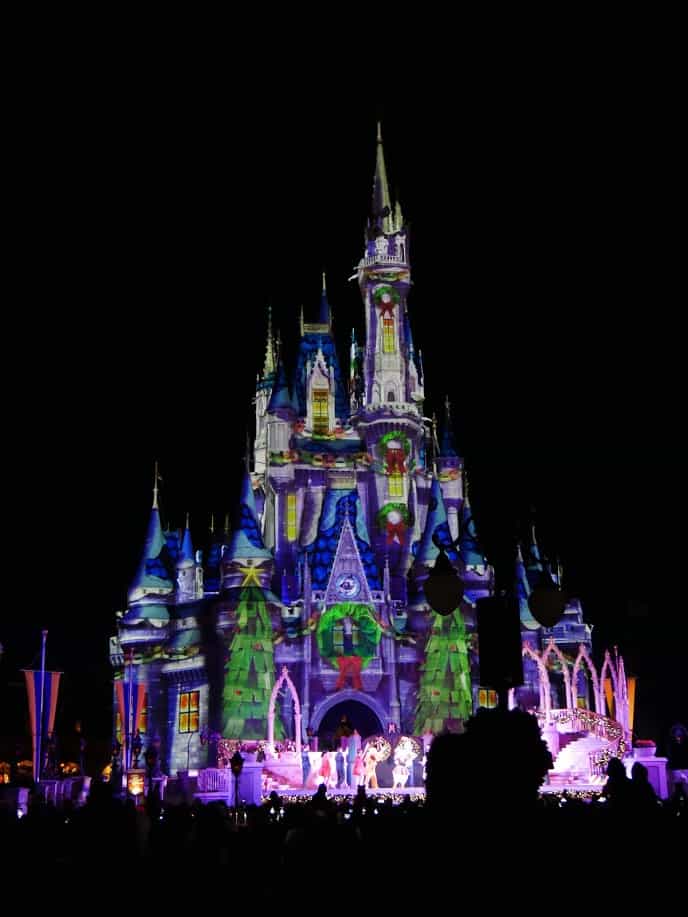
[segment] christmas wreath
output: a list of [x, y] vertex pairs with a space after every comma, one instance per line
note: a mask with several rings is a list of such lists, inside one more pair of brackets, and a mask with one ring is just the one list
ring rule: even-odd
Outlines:
[[[407, 436], [402, 431], [392, 431], [382, 436], [378, 442], [378, 449], [383, 462], [383, 471], [387, 476], [394, 473], [405, 474], [407, 470], [406, 465], [406, 461], [411, 449], [411, 444]], [[390, 446], [392, 442], [401, 444], [399, 446]]]
[[381, 634], [381, 629], [374, 616], [370, 607], [363, 604], [344, 602], [333, 605], [324, 612], [320, 618], [317, 628], [317, 637], [318, 649], [321, 657], [333, 663], [342, 653], [341, 647], [335, 645], [334, 628], [337, 623], [347, 617], [351, 619], [358, 627], [358, 640], [352, 655], [360, 659], [360, 667], [364, 669], [375, 655]]
[[388, 313], [390, 317], [395, 307], [399, 302], [400, 298], [398, 292], [392, 287], [388, 285], [384, 285], [377, 288], [373, 294], [375, 303], [381, 310], [381, 315]]
[[387, 535], [387, 543], [389, 544], [396, 540], [401, 545], [405, 531], [412, 523], [412, 517], [406, 505], [401, 503], [387, 503], [378, 511], [377, 518], [378, 527], [381, 531], [385, 531]]

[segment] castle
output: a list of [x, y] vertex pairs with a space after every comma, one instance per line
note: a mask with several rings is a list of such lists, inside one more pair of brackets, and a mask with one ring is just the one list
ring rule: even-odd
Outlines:
[[[440, 428], [424, 414], [424, 364], [412, 336], [410, 239], [399, 202], [391, 204], [382, 141], [378, 131], [374, 186], [365, 249], [356, 271], [365, 313], [366, 340], [360, 346], [352, 335], [347, 373], [339, 365], [324, 277], [317, 321], [302, 320], [295, 374], [289, 378], [269, 321], [264, 367], [257, 381], [252, 462], [247, 461], [236, 527], [210, 531], [197, 551], [187, 522], [184, 532], [163, 530], [158, 504], [157, 472], [150, 520], [142, 557], [109, 647], [114, 673], [114, 731], [123, 742], [138, 729], [146, 742], [157, 736], [167, 773], [207, 764], [210, 732], [229, 738], [266, 738], [271, 693], [285, 665], [299, 696], [302, 737], [330, 733], [344, 711], [369, 734], [394, 732], [415, 735], [455, 727], [478, 706], [494, 703], [494, 693], [480, 683], [475, 613], [477, 599], [492, 594], [495, 577], [480, 548], [468, 497], [463, 463], [455, 444], [448, 400]], [[538, 652], [551, 640], [570, 655], [590, 643], [590, 631], [575, 600], [555, 628], [546, 631], [529, 614], [528, 595], [546, 569], [533, 537], [518, 556], [516, 575], [524, 642]], [[441, 545], [464, 584], [464, 598], [453, 614], [442, 618], [430, 609], [422, 587], [440, 552]], [[275, 737], [295, 738], [294, 697], [289, 690], [280, 693], [275, 719]], [[525, 685], [517, 691], [519, 702], [536, 707], [542, 701], [535, 662], [525, 656]]]

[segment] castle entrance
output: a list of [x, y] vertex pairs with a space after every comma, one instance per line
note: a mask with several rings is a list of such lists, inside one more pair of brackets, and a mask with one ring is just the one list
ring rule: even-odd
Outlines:
[[359, 701], [351, 699], [346, 699], [330, 708], [323, 717], [318, 730], [319, 749], [334, 749], [339, 733], [342, 717], [346, 716], [350, 729], [356, 728], [363, 739], [370, 736], [383, 734], [382, 725], [378, 717], [370, 707]]

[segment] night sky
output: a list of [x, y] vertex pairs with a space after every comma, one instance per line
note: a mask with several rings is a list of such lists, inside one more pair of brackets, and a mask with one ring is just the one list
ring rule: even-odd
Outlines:
[[201, 87], [144, 67], [132, 71], [71, 68], [28, 89], [32, 104], [16, 107], [11, 191], [17, 202], [10, 256], [19, 281], [6, 304], [6, 486], [13, 508], [0, 638], [0, 735], [22, 731], [26, 701], [18, 670], [38, 661], [41, 626], [49, 627], [49, 666], [65, 672], [57, 729], [67, 732], [80, 717], [89, 735], [106, 737], [110, 728], [108, 639], [137, 563], [150, 509], [153, 461], [160, 461], [162, 521], [181, 525], [188, 510], [195, 540], [236, 503], [256, 373], [262, 367], [268, 303], [291, 357], [297, 339], [299, 307], [314, 318], [324, 268], [343, 368], [352, 326], [362, 340], [363, 310], [356, 283], [346, 281], [361, 256], [374, 167], [376, 117], [382, 118], [388, 173], [410, 223], [413, 288], [409, 306], [415, 344], [423, 350], [427, 414], [452, 400], [457, 439], [467, 467], [478, 526], [488, 557], [495, 563], [535, 511], [540, 543], [562, 559], [567, 588], [582, 599], [598, 656], [616, 642], [638, 682], [637, 734], [663, 740], [671, 723], [688, 715], [677, 672], [686, 662], [685, 510], [682, 388], [685, 363], [678, 272], [685, 259], [677, 226], [680, 152], [675, 96], [658, 72], [621, 76], [614, 67], [588, 64], [584, 73], [486, 72], [420, 89], [379, 94], [399, 101], [382, 103], [354, 90], [316, 94], [315, 78], [262, 90], [232, 81]]

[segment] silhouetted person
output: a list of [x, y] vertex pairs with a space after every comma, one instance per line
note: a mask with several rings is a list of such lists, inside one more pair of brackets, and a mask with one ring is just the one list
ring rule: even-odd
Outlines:
[[627, 812], [631, 806], [631, 782], [627, 777], [624, 763], [617, 757], [612, 757], [607, 766], [607, 782], [605, 786], [604, 793], [612, 810], [619, 812]]
[[337, 752], [335, 757], [336, 759], [337, 788], [341, 788], [345, 781], [346, 774], [345, 771], [345, 758], [341, 747]]
[[301, 755], [302, 759], [302, 787], [306, 787], [311, 768], [310, 764], [309, 749], [308, 745], [303, 747]]
[[658, 801], [654, 790], [649, 782], [647, 769], [641, 762], [634, 762], [631, 773], [631, 793], [634, 807], [639, 813], [650, 814], [657, 814], [658, 810]]
[[539, 790], [552, 764], [552, 758], [541, 736], [536, 717], [518, 710], [481, 709], [468, 720], [463, 734], [446, 733], [435, 738], [428, 753], [426, 786], [428, 811], [442, 817], [456, 818], [461, 810], [472, 809], [483, 818], [487, 815], [504, 821], [536, 807]]

